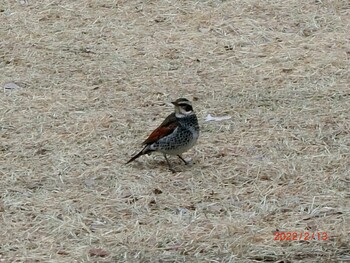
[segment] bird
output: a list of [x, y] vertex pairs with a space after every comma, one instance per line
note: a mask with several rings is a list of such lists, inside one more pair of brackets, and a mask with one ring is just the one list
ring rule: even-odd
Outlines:
[[142, 144], [144, 145], [143, 149], [129, 160], [126, 164], [130, 163], [143, 155], [153, 152], [158, 152], [162, 153], [168, 165], [170, 171], [175, 172], [166, 155], [177, 155], [185, 164], [189, 164], [183, 158], [181, 154], [187, 151], [195, 145], [199, 136], [200, 130], [197, 117], [193, 109], [192, 104], [187, 98], [180, 98], [171, 103], [175, 106], [175, 111], [168, 116], [160, 125], [159, 127], [154, 130]]

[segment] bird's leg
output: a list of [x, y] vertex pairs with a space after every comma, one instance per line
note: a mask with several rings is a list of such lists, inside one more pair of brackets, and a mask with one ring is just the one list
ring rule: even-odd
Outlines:
[[165, 159], [166, 159], [168, 166], [169, 166], [169, 170], [173, 172], [174, 174], [175, 172], [175, 171], [172, 167], [169, 161], [168, 160], [167, 156], [165, 155], [167, 154], [163, 154]]
[[185, 164], [186, 165], [190, 164], [185, 160], [183, 158], [180, 154], [176, 156], [178, 156]]

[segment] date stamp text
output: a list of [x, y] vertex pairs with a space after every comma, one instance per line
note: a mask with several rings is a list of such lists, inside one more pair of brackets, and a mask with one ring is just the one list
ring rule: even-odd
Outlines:
[[287, 232], [277, 231], [275, 232], [274, 233], [274, 240], [279, 241], [302, 241], [300, 240], [307, 241], [316, 240], [321, 241], [325, 241], [329, 239], [327, 232]]

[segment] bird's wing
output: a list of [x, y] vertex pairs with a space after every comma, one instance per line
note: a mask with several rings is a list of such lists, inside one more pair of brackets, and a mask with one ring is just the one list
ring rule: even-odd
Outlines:
[[176, 119], [175, 113], [172, 113], [163, 121], [159, 127], [155, 129], [143, 143], [144, 144], [151, 144], [166, 136], [170, 134], [177, 128], [178, 124], [177, 117]]

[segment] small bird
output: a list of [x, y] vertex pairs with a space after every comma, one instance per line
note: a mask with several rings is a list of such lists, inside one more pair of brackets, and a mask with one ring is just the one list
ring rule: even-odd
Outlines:
[[175, 106], [175, 111], [164, 120], [159, 127], [155, 129], [143, 143], [144, 147], [141, 151], [130, 159], [126, 164], [128, 164], [144, 154], [148, 154], [154, 151], [162, 153], [171, 171], [175, 172], [170, 163], [166, 155], [177, 155], [185, 164], [189, 164], [182, 158], [181, 154], [193, 147], [197, 141], [199, 134], [199, 127], [197, 118], [193, 110], [191, 102], [184, 98], [180, 98], [171, 103]]

